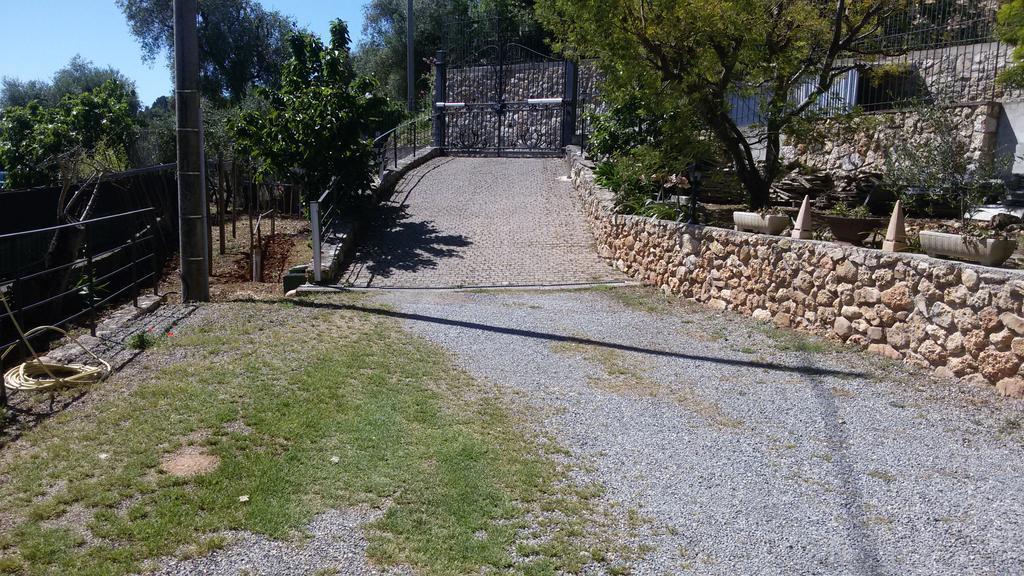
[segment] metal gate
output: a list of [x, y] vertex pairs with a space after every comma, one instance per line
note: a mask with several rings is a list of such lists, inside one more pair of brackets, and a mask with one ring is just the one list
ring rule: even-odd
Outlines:
[[508, 155], [559, 155], [574, 135], [576, 116], [576, 65], [572, 62], [556, 59], [514, 42], [497, 42], [483, 47], [454, 65], [446, 61], [448, 55], [443, 51], [438, 53], [436, 64], [435, 105], [438, 120], [435, 124], [435, 145], [449, 152]]

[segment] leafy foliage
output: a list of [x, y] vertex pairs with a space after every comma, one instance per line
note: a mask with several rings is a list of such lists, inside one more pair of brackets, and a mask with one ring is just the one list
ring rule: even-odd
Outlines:
[[[287, 37], [298, 28], [295, 22], [279, 12], [267, 10], [254, 0], [203, 0], [198, 4], [200, 21], [198, 29], [200, 60], [200, 79], [203, 95], [216, 101], [228, 100], [236, 102], [244, 98], [252, 86], [275, 87], [279, 84], [281, 67], [288, 57]], [[173, 68], [173, 0], [117, 0], [117, 4], [127, 19], [132, 33], [140, 43], [145, 58], [152, 63], [161, 54], [167, 53], [169, 66]]]
[[68, 64], [56, 72], [51, 81], [30, 80], [24, 81], [13, 78], [5, 77], [0, 81], [0, 109], [17, 106], [26, 106], [33, 101], [38, 101], [44, 108], [58, 105], [65, 96], [89, 92], [101, 86], [108, 81], [113, 81], [125, 87], [130, 92], [130, 107], [133, 112], [139, 110], [139, 103], [136, 95], [134, 82], [112, 67], [101, 68], [77, 54]]
[[597, 182], [615, 192], [615, 203], [617, 212], [673, 220], [680, 219], [685, 212], [685, 207], [666, 201], [669, 195], [683, 195], [691, 186], [684, 175], [668, 172], [667, 168], [669, 164], [660, 149], [649, 145], [641, 145], [627, 152], [622, 152], [599, 164], [595, 172]]
[[1015, 46], [1012, 55], [1014, 64], [1003, 71], [1000, 76], [1000, 80], [1007, 85], [1014, 87], [1024, 87], [1024, 0], [1009, 0], [1002, 5], [997, 15], [997, 34], [1001, 40]]
[[[448, 26], [456, 21], [484, 17], [493, 17], [508, 21], [528, 36], [540, 38], [543, 32], [533, 16], [533, 0], [454, 0], [447, 2], [432, 0], [414, 0], [415, 21], [415, 55], [418, 101], [424, 102], [430, 89], [431, 66], [437, 50], [443, 48]], [[406, 62], [407, 0], [371, 0], [365, 6], [364, 39], [356, 56], [356, 66], [361, 73], [378, 79], [391, 97], [404, 102], [406, 95]]]
[[994, 160], [978, 163], [972, 159], [968, 142], [956, 136], [959, 132], [957, 121], [948, 110], [922, 106], [915, 110], [928, 134], [939, 135], [919, 141], [897, 140], [891, 148], [886, 161], [886, 185], [900, 196], [904, 206], [913, 211], [928, 213], [937, 205], [953, 206], [966, 219], [974, 208], [993, 194], [993, 182], [999, 175], [999, 162]]
[[329, 48], [311, 34], [294, 34], [289, 40], [292, 57], [285, 65], [279, 90], [262, 90], [261, 95], [266, 99], [265, 109], [243, 111], [230, 125], [230, 135], [238, 142], [239, 148], [256, 162], [258, 179], [266, 180], [292, 175], [303, 180], [306, 190], [325, 190], [332, 185], [342, 194], [355, 194], [369, 189], [373, 159], [370, 135], [396, 123], [401, 115], [387, 98], [377, 95], [378, 85], [371, 79], [356, 75], [350, 58], [348, 29], [344, 21], [336, 20], [331, 25], [331, 44]]
[[[26, 106], [6, 108], [0, 121], [0, 162], [9, 172], [4, 186], [15, 188], [48, 184], [62, 178], [61, 169], [69, 164], [68, 159], [88, 156], [95, 160], [94, 164], [114, 169], [123, 168], [127, 161], [127, 152], [135, 127], [135, 118], [132, 108], [134, 90], [113, 80], [109, 80], [89, 92], [64, 96], [56, 107], [45, 107], [34, 101]], [[64, 173], [63, 178], [73, 178], [81, 175]]]
[[[688, 106], [730, 157], [755, 209], [768, 205], [771, 184], [781, 173], [781, 133], [786, 126], [809, 113], [838, 77], [850, 69], [842, 60], [853, 49], [866, 58], [883, 49], [875, 41], [885, 19], [906, 9], [907, 3], [901, 0], [876, 0], [824, 3], [813, 0], [725, 0], [713, 2], [699, 0], [537, 0], [539, 19], [558, 36], [558, 48], [571, 57], [597, 57], [607, 77], [606, 89], [613, 92], [637, 91], [647, 103], [682, 103]], [[740, 126], [730, 113], [736, 97], [752, 98], [759, 103], [760, 122], [755, 126]], [[804, 98], [792, 97], [801, 86], [808, 89]], [[885, 52], [898, 52], [901, 47], [885, 45]]]

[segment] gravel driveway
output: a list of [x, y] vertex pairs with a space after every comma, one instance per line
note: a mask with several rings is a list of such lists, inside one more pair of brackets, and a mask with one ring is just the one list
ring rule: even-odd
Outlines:
[[450, 350], [471, 374], [515, 391], [566, 447], [592, 465], [583, 480], [597, 480], [606, 487], [608, 502], [646, 526], [640, 543], [652, 548], [635, 567], [633, 574], [1024, 574], [1024, 404], [997, 399], [992, 392], [940, 381], [862, 353], [832, 350], [820, 342], [769, 330], [747, 319], [679, 302], [668, 304], [629, 287], [615, 291], [531, 292], [400, 292], [381, 295], [411, 329]]

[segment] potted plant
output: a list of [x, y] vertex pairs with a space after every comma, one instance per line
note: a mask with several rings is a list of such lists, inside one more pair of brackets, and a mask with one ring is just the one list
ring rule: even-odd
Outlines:
[[857, 246], [861, 246], [869, 234], [883, 225], [883, 219], [873, 216], [866, 205], [851, 206], [850, 204], [841, 202], [832, 207], [827, 213], [819, 214], [818, 218], [828, 226], [836, 242]]
[[979, 222], [973, 219], [981, 203], [980, 199], [988, 195], [988, 192], [981, 190], [986, 186], [982, 185], [965, 185], [960, 188], [957, 196], [961, 204], [962, 215], [958, 231], [950, 232], [935, 230], [922, 230], [919, 234], [921, 249], [931, 257], [944, 258], [972, 262], [988, 266], [999, 266], [1012, 256], [1018, 245], [1018, 241], [1012, 237], [1008, 229], [999, 225], [999, 219], [995, 218], [989, 223]]
[[733, 213], [734, 229], [738, 231], [757, 233], [772, 235], [780, 235], [791, 224], [790, 217], [770, 208], [758, 212], [749, 212], [737, 211]]
[[886, 183], [901, 195], [903, 205], [920, 213], [936, 216], [936, 206], [948, 209], [959, 218], [959, 223], [946, 230], [922, 230], [919, 234], [920, 248], [930, 256], [968, 261], [990, 266], [998, 266], [1012, 255], [1017, 245], [1006, 230], [976, 222], [973, 217], [986, 201], [998, 197], [1005, 187], [998, 175], [1004, 171], [998, 159], [975, 160], [966, 139], [955, 136], [961, 132], [958, 118], [945, 110], [929, 107], [919, 107], [914, 109], [919, 118], [922, 132], [940, 136], [916, 140], [904, 139], [894, 143], [887, 160]]

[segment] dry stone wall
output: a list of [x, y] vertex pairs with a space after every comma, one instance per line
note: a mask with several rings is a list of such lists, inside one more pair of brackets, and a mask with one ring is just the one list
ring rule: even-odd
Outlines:
[[853, 182], [869, 174], [885, 172], [887, 155], [894, 144], [909, 138], [912, 143], [924, 143], [930, 139], [956, 137], [966, 145], [970, 157], [975, 162], [990, 158], [995, 149], [1001, 104], [995, 103], [954, 107], [948, 110], [959, 130], [955, 135], [931, 133], [929, 128], [923, 126], [920, 115], [914, 112], [900, 112], [866, 115], [854, 120], [852, 124], [845, 120], [824, 120], [816, 131], [827, 136], [812, 142], [787, 141], [782, 151], [785, 157], [828, 172], [838, 184]]
[[613, 194], [595, 183], [591, 165], [573, 148], [568, 155], [572, 180], [594, 234], [600, 255], [626, 274], [667, 293], [694, 299], [720, 310], [733, 310], [784, 327], [817, 333], [895, 359], [936, 370], [942, 374], [995, 384], [1001, 394], [1024, 398], [1024, 273], [936, 260], [920, 255], [889, 253], [822, 242], [757, 235], [716, 228], [696, 226], [613, 213]]

